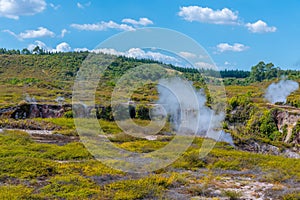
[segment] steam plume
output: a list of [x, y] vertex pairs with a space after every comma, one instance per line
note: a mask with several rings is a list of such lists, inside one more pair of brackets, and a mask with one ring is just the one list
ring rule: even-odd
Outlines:
[[[180, 126], [186, 122], [189, 125], [185, 128], [186, 134], [191, 131], [188, 129], [193, 129], [193, 131], [196, 126], [197, 134], [200, 136], [211, 138], [218, 141], [223, 141], [229, 143], [233, 146], [233, 141], [230, 134], [226, 133], [221, 130], [221, 125], [225, 115], [222, 113], [217, 114], [215, 111], [206, 106], [206, 96], [202, 89], [197, 91], [193, 86], [189, 87], [183, 85], [187, 84], [185, 82], [177, 78], [171, 78], [173, 79], [161, 80], [157, 86], [159, 95], [159, 99], [157, 103], [163, 106], [166, 112], [169, 116], [174, 129], [177, 131]], [[193, 98], [189, 93], [193, 93], [197, 98]], [[177, 97], [178, 96], [182, 97], [180, 101]], [[180, 131], [184, 130], [181, 127]], [[186, 90], [191, 90], [189, 92]]]
[[293, 92], [299, 89], [299, 83], [296, 82], [291, 80], [281, 80], [281, 81], [277, 83], [273, 83], [268, 87], [266, 92], [265, 97], [269, 102], [273, 104], [281, 102], [282, 103], [286, 103], [287, 99], [288, 96]]

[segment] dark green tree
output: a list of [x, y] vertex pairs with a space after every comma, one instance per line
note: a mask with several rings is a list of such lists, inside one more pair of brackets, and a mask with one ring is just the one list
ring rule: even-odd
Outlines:
[[32, 54], [31, 53], [27, 48], [23, 48], [25, 49], [22, 49], [21, 54], [28, 55]]
[[33, 55], [34, 54], [42, 55], [45, 54], [44, 48], [43, 50], [41, 47], [37, 46], [32, 50]]
[[279, 77], [280, 75], [280, 68], [276, 68], [273, 63], [270, 63], [266, 64], [262, 61], [255, 66], [254, 66], [251, 68], [250, 77], [249, 77], [251, 82], [257, 82], [255, 81], [261, 82], [264, 80], [268, 80]]

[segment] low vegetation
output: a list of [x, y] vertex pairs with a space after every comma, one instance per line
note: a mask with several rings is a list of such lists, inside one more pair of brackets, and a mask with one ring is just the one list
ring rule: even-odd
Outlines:
[[[279, 199], [299, 199], [300, 167], [300, 160], [267, 154], [261, 154], [239, 150], [239, 146], [246, 144], [250, 141], [272, 145], [280, 150], [300, 148], [296, 140], [299, 136], [300, 122], [293, 128], [289, 143], [284, 142], [288, 127], [283, 128], [282, 133], [278, 129], [275, 114], [283, 109], [274, 105], [270, 107], [264, 99], [265, 90], [271, 82], [278, 81], [282, 75], [299, 82], [300, 72], [295, 70], [283, 70], [269, 63], [260, 62], [249, 71], [229, 70], [218, 72], [211, 70], [200, 70], [181, 68], [152, 61], [121, 57], [116, 57], [102, 76], [96, 92], [96, 102], [100, 109], [95, 113], [103, 132], [114, 145], [128, 151], [140, 153], [149, 153], [161, 148], [168, 144], [175, 137], [169, 121], [153, 141], [128, 135], [120, 129], [114, 120], [110, 103], [111, 93], [120, 77], [128, 70], [145, 63], [163, 64], [167, 74], [176, 71], [179, 75], [191, 81], [197, 89], [203, 88], [208, 97], [207, 106], [222, 97], [210, 95], [205, 82], [211, 82], [215, 91], [225, 82], [227, 99], [220, 99], [227, 104], [226, 119], [223, 125], [224, 131], [231, 133], [234, 139], [235, 147], [223, 142], [218, 142], [212, 151], [204, 158], [199, 158], [199, 151], [203, 142], [202, 138], [195, 138], [191, 146], [173, 163], [166, 168], [144, 174], [127, 173], [113, 169], [96, 160], [81, 142], [75, 127], [73, 111], [68, 111], [60, 118], [47, 118], [15, 119], [5, 116], [0, 116], [0, 199], [157, 199], [196, 198], [200, 197], [238, 199], [245, 197], [241, 188], [253, 182], [269, 184], [273, 187], [266, 189], [262, 187], [253, 192], [264, 192], [268, 198]], [[65, 53], [48, 53], [36, 48], [34, 52], [0, 49], [0, 111], [26, 103], [57, 104], [71, 104], [73, 80], [89, 52]], [[130, 115], [134, 122], [142, 126], [149, 125], [149, 103], [157, 100], [156, 84], [144, 84], [135, 90], [132, 99], [137, 104], [130, 109]], [[47, 137], [45, 141], [40, 141], [31, 134], [26, 133], [25, 129], [47, 131], [58, 137], [72, 138], [72, 140], [62, 143], [51, 143]], [[286, 105], [291, 106], [295, 109], [300, 108], [300, 91], [298, 90], [288, 97]], [[241, 183], [237, 186], [223, 180]], [[57, 102], [57, 97], [63, 97], [63, 102]]]

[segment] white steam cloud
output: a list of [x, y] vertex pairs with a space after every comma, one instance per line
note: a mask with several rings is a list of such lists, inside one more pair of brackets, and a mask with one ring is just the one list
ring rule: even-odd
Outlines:
[[31, 103], [37, 103], [36, 99], [34, 98], [36, 97], [32, 97], [28, 94], [26, 94], [25, 99], [26, 102]]
[[299, 83], [296, 82], [291, 80], [281, 80], [281, 81], [277, 83], [273, 83], [268, 87], [266, 92], [265, 97], [269, 102], [273, 104], [278, 103], [286, 103], [287, 99], [288, 96], [293, 92], [299, 89]]
[[[218, 114], [213, 110], [205, 105], [206, 103], [206, 96], [202, 89], [197, 91], [193, 86], [189, 86], [191, 87], [184, 86], [186, 83], [178, 78], [172, 78], [174, 79], [161, 80], [157, 86], [159, 94], [159, 99], [157, 103], [163, 106], [166, 112], [169, 116], [174, 129], [177, 131], [183, 131], [186, 133], [179, 133], [182, 134], [188, 134], [192, 132], [192, 130], [196, 130], [198, 136], [206, 137], [213, 139], [217, 141], [223, 141], [233, 145], [233, 141], [231, 135], [221, 130], [222, 126], [222, 121], [224, 120], [225, 114], [221, 113]], [[194, 97], [190, 94], [195, 94], [195, 99]], [[193, 101], [196, 99], [196, 102]]]

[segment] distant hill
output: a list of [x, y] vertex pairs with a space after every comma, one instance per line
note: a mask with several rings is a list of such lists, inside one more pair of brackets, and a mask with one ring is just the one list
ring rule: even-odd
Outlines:
[[[39, 101], [52, 101], [59, 96], [63, 96], [68, 101], [70, 101], [72, 92], [73, 82], [83, 62], [89, 54], [89, 52], [50, 53], [38, 51], [34, 54], [26, 52], [29, 55], [21, 54], [26, 51], [9, 50], [0, 49], [0, 90], [3, 95], [0, 99], [0, 105], [11, 104], [15, 104], [25, 99], [26, 95], [33, 96]], [[291, 79], [296, 80], [300, 79], [300, 72], [293, 70], [282, 70], [276, 67], [272, 63], [266, 64], [263, 61], [252, 67], [252, 71], [234, 70], [224, 70], [219, 72], [214, 70], [185, 68], [160, 63], [152, 60], [121, 57], [117, 57], [110, 65], [99, 83], [101, 87], [97, 94], [101, 101], [109, 101], [110, 97], [108, 91], [112, 91], [116, 80], [129, 69], [133, 68], [142, 64], [149, 63], [161, 64], [167, 70], [175, 70], [179, 72], [179, 75], [193, 82], [195, 87], [201, 88], [205, 88], [205, 82], [221, 86], [222, 82], [227, 86], [246, 86], [260, 82], [265, 82], [285, 76]], [[135, 100], [143, 99], [145, 101], [150, 101], [153, 96], [153, 90], [151, 86], [142, 90], [149, 95], [136, 94]], [[228, 94], [231, 95], [231, 90]]]

